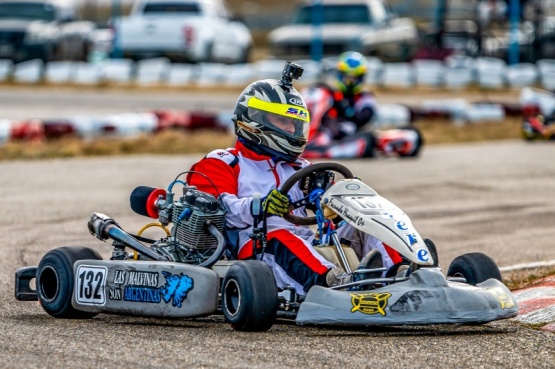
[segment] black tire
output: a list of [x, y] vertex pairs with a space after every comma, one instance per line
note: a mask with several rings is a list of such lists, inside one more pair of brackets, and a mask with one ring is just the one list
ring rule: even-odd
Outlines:
[[[424, 241], [429, 251], [431, 256], [434, 261], [433, 265], [429, 266], [419, 266], [419, 268], [432, 268], [439, 267], [439, 260], [437, 250], [435, 244], [432, 240], [428, 238], [423, 238]], [[411, 263], [405, 258], [403, 261], [393, 265], [390, 269], [387, 270], [385, 277], [390, 278], [397, 276], [398, 273], [401, 266], [411, 266]]]
[[430, 239], [428, 238], [424, 238], [424, 241], [430, 253], [430, 254], [434, 261], [433, 265], [429, 267], [438, 267], [439, 265], [439, 260], [438, 256], [437, 249], [434, 242]]
[[239, 261], [231, 266], [227, 272], [222, 283], [221, 296], [221, 300], [222, 310], [226, 320], [230, 323], [233, 329], [240, 331], [266, 331], [271, 328], [276, 318], [278, 303], [278, 293], [274, 277], [270, 269], [264, 262], [255, 260]]
[[47, 252], [41, 260], [37, 269], [36, 280], [36, 288], [39, 301], [43, 309], [53, 317], [65, 319], [90, 319], [98, 314], [81, 311], [74, 308], [71, 303], [75, 280], [73, 268], [74, 263], [79, 260], [102, 260], [102, 257], [96, 251], [86, 247], [79, 247], [60, 247]]
[[[385, 278], [391, 278], [396, 277], [399, 272], [401, 267], [405, 267], [406, 266], [410, 268], [411, 263], [407, 261], [403, 261], [393, 265], [393, 266], [388, 269], [385, 275]], [[406, 273], [405, 276], [407, 275]]]
[[416, 133], [417, 135], [417, 139], [415, 144], [416, 146], [415, 150], [409, 154], [399, 154], [400, 159], [401, 158], [413, 158], [418, 157], [418, 156], [423, 145], [423, 140], [421, 132], [416, 128], [414, 127], [404, 127], [400, 128], [400, 129], [408, 131], [412, 131]]
[[476, 252], [477, 253], [469, 253], [461, 255], [455, 258], [450, 265], [447, 272], [447, 277], [461, 277], [465, 278], [468, 284], [475, 285], [491, 278], [497, 279], [502, 282], [502, 279], [500, 271], [495, 261], [485, 254]]

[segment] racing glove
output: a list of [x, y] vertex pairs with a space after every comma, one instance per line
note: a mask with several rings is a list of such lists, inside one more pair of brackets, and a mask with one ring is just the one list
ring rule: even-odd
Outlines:
[[277, 189], [273, 189], [264, 199], [262, 206], [262, 208], [266, 211], [268, 215], [276, 215], [281, 217], [285, 214], [289, 212], [289, 206], [290, 200], [288, 196], [282, 193]]

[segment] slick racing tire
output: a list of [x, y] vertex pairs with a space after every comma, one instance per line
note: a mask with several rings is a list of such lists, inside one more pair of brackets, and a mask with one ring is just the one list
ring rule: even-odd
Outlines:
[[400, 153], [399, 156], [401, 158], [414, 158], [418, 157], [421, 149], [423, 145], [423, 141], [421, 132], [416, 128], [414, 127], [403, 127], [399, 129], [401, 129], [407, 131], [413, 131], [417, 136], [417, 138], [415, 142], [415, 146], [414, 150], [410, 153], [409, 154], [405, 153]]
[[429, 251], [431, 256], [434, 261], [433, 265], [430, 267], [439, 267], [439, 260], [437, 250], [437, 248], [435, 244], [432, 240], [428, 238], [424, 238], [424, 241]]
[[39, 301], [43, 309], [53, 317], [67, 319], [88, 319], [97, 315], [97, 313], [84, 312], [74, 308], [71, 303], [75, 279], [73, 268], [74, 263], [79, 260], [102, 260], [102, 258], [96, 251], [86, 247], [60, 247], [47, 252], [41, 260], [37, 269], [36, 280], [36, 288]]
[[455, 258], [450, 265], [447, 272], [447, 277], [460, 277], [465, 278], [467, 283], [473, 285], [480, 283], [492, 278], [502, 281], [501, 273], [495, 261], [485, 254], [476, 252], [478, 253], [469, 253], [461, 255]]
[[276, 318], [278, 303], [278, 293], [275, 281], [271, 270], [264, 262], [255, 260], [247, 260], [238, 262], [231, 266], [227, 272], [222, 283], [221, 298], [222, 310], [226, 320], [231, 324], [232, 328], [238, 331], [266, 331], [271, 328]]

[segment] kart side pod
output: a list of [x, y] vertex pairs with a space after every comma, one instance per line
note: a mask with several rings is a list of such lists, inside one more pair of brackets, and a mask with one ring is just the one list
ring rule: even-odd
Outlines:
[[218, 297], [219, 277], [213, 270], [192, 265], [170, 262], [148, 261], [126, 261], [122, 262], [103, 260], [81, 260], [74, 263], [75, 286], [71, 304], [78, 310], [96, 313], [110, 313], [149, 316], [164, 317], [194, 317], [212, 314], [217, 311]]

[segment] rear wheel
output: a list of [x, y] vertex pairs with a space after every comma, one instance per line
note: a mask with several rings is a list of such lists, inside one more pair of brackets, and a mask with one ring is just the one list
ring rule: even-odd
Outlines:
[[418, 156], [420, 152], [423, 142], [422, 135], [418, 129], [414, 127], [402, 127], [401, 130], [410, 131], [414, 132], [417, 136], [415, 141], [414, 144], [415, 145], [414, 150], [413, 149], [410, 153], [400, 152], [399, 153], [399, 157], [402, 158], [413, 158]]
[[502, 281], [501, 274], [497, 265], [494, 260], [487, 255], [482, 253], [467, 253], [459, 256], [454, 259], [450, 265], [447, 272], [447, 277], [461, 277], [466, 279], [467, 283], [474, 285], [485, 281], [492, 278]]
[[97, 313], [84, 312], [74, 308], [71, 303], [74, 285], [75, 281], [73, 269], [74, 263], [79, 260], [102, 260], [102, 258], [96, 251], [86, 247], [60, 247], [47, 252], [41, 260], [37, 269], [36, 280], [37, 295], [42, 307], [47, 313], [56, 318], [73, 319], [86, 319], [94, 317]]
[[221, 298], [222, 310], [226, 320], [230, 323], [233, 329], [240, 331], [266, 331], [271, 328], [275, 320], [278, 304], [278, 293], [275, 281], [271, 270], [265, 263], [255, 260], [239, 261], [230, 267], [226, 274], [222, 284]]

